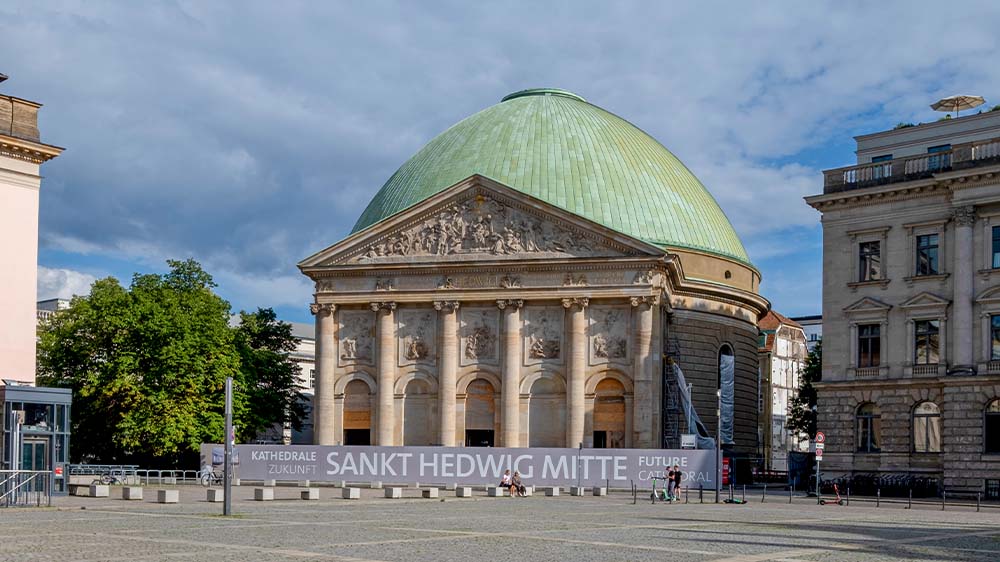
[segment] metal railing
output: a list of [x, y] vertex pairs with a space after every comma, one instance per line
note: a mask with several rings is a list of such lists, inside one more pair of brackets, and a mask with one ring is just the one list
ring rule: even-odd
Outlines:
[[136, 465], [111, 465], [89, 464], [76, 464], [69, 467], [69, 476], [93, 476], [97, 477], [106, 474], [116, 477], [122, 484], [133, 485], [196, 484], [200, 482], [201, 470], [157, 469], [141, 469]]
[[0, 472], [0, 507], [32, 507], [51, 506], [51, 493], [53, 477], [53, 473], [49, 471], [4, 470]]
[[861, 164], [833, 169], [824, 171], [824, 193], [833, 193], [918, 179], [930, 178], [937, 173], [953, 170], [958, 170], [1000, 163], [1000, 137], [981, 141], [968, 142], [955, 145], [949, 150], [895, 159], [890, 161]]

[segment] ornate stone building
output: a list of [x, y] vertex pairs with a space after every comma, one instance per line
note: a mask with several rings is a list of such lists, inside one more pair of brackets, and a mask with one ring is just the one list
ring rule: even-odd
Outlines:
[[818, 391], [818, 426], [827, 436], [824, 464], [831, 473], [906, 474], [938, 480], [950, 492], [983, 492], [1000, 498], [1000, 175], [1000, 110], [856, 137], [858, 164], [825, 172], [824, 193], [806, 199], [823, 214], [823, 376]]
[[669, 151], [639, 129], [573, 94], [558, 90], [530, 90], [509, 95], [499, 104], [467, 118], [430, 142], [389, 179], [361, 216], [351, 235], [301, 262], [298, 267], [315, 282], [317, 368], [314, 407], [315, 443], [401, 445], [657, 447], [677, 439], [679, 428], [665, 397], [672, 396], [666, 361], [676, 361], [686, 371], [705, 424], [714, 428], [720, 362], [730, 365], [735, 391], [727, 415], [735, 421], [728, 448], [751, 455], [756, 447], [756, 321], [769, 305], [758, 293], [760, 277], [724, 214], [704, 187]]

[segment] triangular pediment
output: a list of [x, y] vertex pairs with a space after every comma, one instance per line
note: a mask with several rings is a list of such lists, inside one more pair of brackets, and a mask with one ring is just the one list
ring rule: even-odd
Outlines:
[[950, 301], [932, 293], [928, 292], [922, 292], [900, 304], [900, 307], [905, 309], [935, 307], [943, 307], [948, 305]]
[[869, 297], [865, 297], [843, 309], [846, 314], [869, 312], [877, 312], [882, 313], [886, 312], [892, 308], [892, 306], [876, 299]]
[[472, 176], [463, 181], [308, 258], [298, 265], [302, 268], [359, 265], [450, 263], [491, 260], [549, 260], [553, 259], [663, 255], [665, 250], [625, 235], [484, 177]]
[[976, 302], [982, 304], [995, 304], [1000, 303], [1000, 287], [993, 287], [984, 291], [976, 298]]

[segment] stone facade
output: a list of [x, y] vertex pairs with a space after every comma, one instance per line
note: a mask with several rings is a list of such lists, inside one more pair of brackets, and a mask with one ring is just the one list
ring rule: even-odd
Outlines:
[[728, 343], [737, 354], [736, 450], [750, 452], [756, 448], [756, 319], [768, 306], [756, 292], [759, 275], [743, 263], [689, 251], [689, 259], [616, 232], [487, 179], [474, 176], [303, 261], [299, 268], [315, 282], [317, 371], [314, 405], [314, 442], [321, 444], [548, 446], [661, 447], [664, 441], [664, 354], [691, 371], [697, 398], [707, 420], [714, 420], [719, 348]]
[[[983, 412], [989, 402], [1000, 397], [1000, 354], [990, 324], [1000, 312], [1000, 259], [994, 239], [1000, 230], [1000, 111], [931, 124], [859, 137], [859, 165], [827, 171], [824, 194], [807, 198], [808, 203], [822, 212], [824, 233], [823, 382], [819, 384], [819, 429], [827, 433], [825, 467], [834, 472], [901, 472], [939, 479], [948, 490], [971, 492], [984, 491], [987, 479], [1000, 479], [1000, 456], [985, 453]], [[863, 259], [863, 253], [874, 248], [876, 259]], [[874, 426], [875, 442], [863, 429]]]
[[789, 407], [798, 392], [800, 377], [808, 355], [806, 333], [803, 327], [796, 322], [771, 310], [760, 322], [760, 342], [759, 355], [761, 407], [759, 422], [761, 468], [767, 470], [788, 471], [788, 453], [801, 452], [808, 450], [808, 435], [792, 434], [787, 428]]

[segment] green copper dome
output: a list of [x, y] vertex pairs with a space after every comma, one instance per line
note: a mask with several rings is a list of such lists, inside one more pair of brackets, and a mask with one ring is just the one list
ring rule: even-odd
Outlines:
[[464, 119], [433, 139], [395, 172], [368, 205], [352, 230], [357, 232], [403, 210], [472, 175], [482, 175], [622, 233], [662, 247], [688, 248], [726, 256], [749, 264], [747, 253], [727, 217], [700, 181], [666, 148], [635, 126], [569, 92], [553, 89], [531, 89], [508, 95], [500, 103]]

